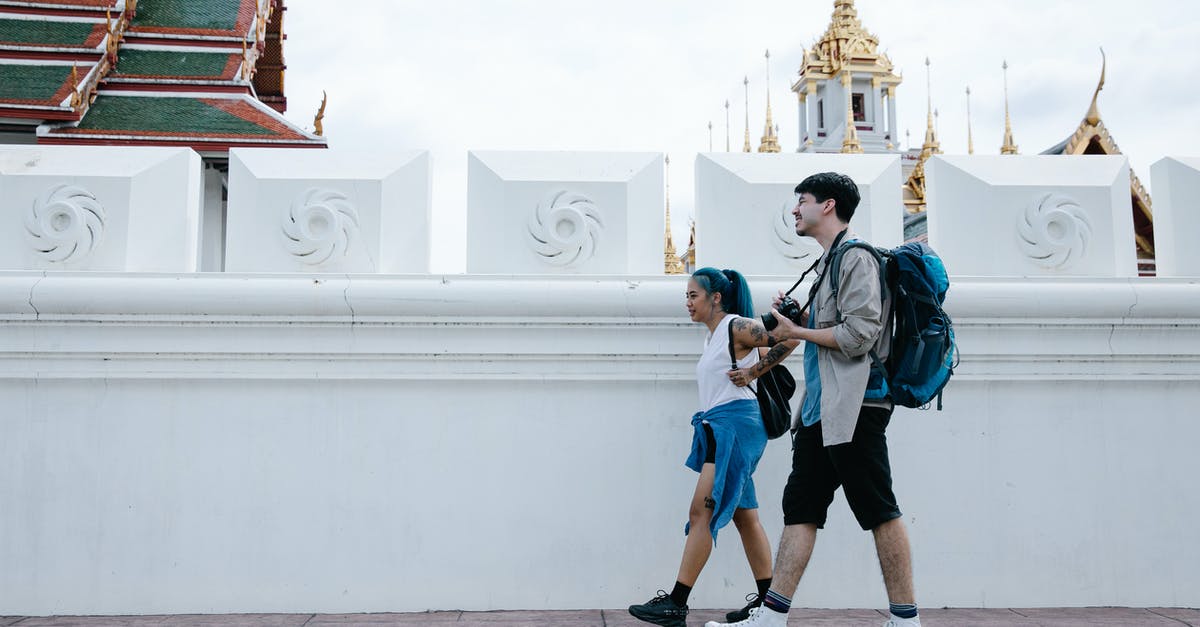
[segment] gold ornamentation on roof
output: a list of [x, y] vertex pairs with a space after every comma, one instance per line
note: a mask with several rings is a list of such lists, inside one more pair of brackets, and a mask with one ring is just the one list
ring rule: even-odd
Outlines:
[[323, 89], [323, 98], [318, 110], [314, 118], [314, 134], [318, 136], [323, 136], [323, 119], [327, 102], [327, 94]]
[[842, 75], [842, 83], [847, 96], [846, 127], [841, 153], [858, 154], [864, 153], [860, 141], [858, 137], [853, 114], [852, 100], [849, 96], [852, 82], [852, 78], [849, 71], [844, 71]]
[[831, 78], [848, 65], [853, 65], [856, 72], [867, 72], [880, 75], [887, 84], [900, 84], [900, 77], [894, 74], [894, 65], [886, 54], [878, 51], [878, 38], [866, 30], [858, 18], [853, 0], [836, 0], [830, 24], [820, 40], [810, 49], [805, 51], [799, 73], [801, 77]]
[[671, 275], [681, 274], [685, 273], [684, 266], [676, 252], [671, 231], [670, 210], [669, 154], [665, 158], [666, 190], [666, 203], [664, 245], [664, 273]]

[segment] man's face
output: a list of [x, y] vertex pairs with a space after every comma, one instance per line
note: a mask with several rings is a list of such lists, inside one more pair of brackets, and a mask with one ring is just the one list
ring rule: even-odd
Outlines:
[[818, 202], [812, 194], [807, 192], [798, 195], [797, 205], [792, 212], [795, 217], [796, 234], [803, 236], [810, 235], [811, 230], [823, 220], [825, 214], [824, 210], [833, 200], [829, 199]]

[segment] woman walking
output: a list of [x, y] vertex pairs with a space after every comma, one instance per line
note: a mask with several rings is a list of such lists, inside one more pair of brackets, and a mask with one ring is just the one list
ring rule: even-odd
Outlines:
[[[760, 321], [753, 318], [753, 304], [746, 281], [738, 271], [701, 268], [690, 277], [686, 293], [686, 304], [691, 320], [706, 325], [709, 331], [696, 369], [701, 408], [692, 418], [693, 442], [686, 465], [700, 474], [690, 504], [683, 555], [675, 583], [670, 593], [660, 590], [658, 596], [645, 603], [629, 607], [630, 614], [641, 620], [668, 627], [685, 627], [689, 594], [710, 555], [718, 531], [732, 520], [737, 529], [759, 591], [746, 607], [727, 616], [731, 622], [744, 619], [752, 607], [758, 606], [769, 588], [772, 574], [771, 545], [758, 517], [758, 505], [752, 476], [768, 441], [751, 381], [785, 358], [799, 342], [780, 343], [764, 354], [759, 348], [767, 345], [767, 334]], [[738, 368], [731, 370], [730, 347], [731, 343]]]

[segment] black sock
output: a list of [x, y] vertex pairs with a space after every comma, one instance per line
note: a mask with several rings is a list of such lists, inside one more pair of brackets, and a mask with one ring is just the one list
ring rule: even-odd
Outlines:
[[769, 576], [768, 578], [755, 580], [758, 591], [758, 603], [761, 604], [763, 599], [765, 599], [767, 592], [770, 588], [773, 579]]
[[671, 598], [678, 606], [682, 607], [686, 606], [692, 587], [683, 584], [677, 581], [670, 595]]

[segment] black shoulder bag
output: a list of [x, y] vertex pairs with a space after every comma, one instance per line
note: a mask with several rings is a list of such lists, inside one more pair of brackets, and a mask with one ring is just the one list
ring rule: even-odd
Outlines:
[[[775, 439], [790, 431], [792, 417], [790, 405], [790, 399], [794, 394], [796, 387], [795, 379], [784, 365], [776, 364], [757, 379], [756, 395], [768, 439]], [[738, 369], [734, 348], [734, 340], [731, 319], [729, 327], [729, 351], [732, 371]]]

